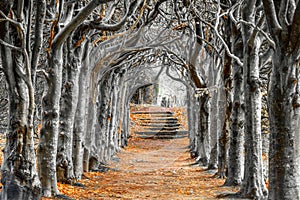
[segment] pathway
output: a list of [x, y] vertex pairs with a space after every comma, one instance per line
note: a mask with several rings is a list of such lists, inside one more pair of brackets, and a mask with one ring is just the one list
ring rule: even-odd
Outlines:
[[219, 179], [212, 178], [214, 171], [208, 172], [198, 166], [192, 166], [193, 160], [189, 158], [189, 153], [187, 148], [188, 142], [187, 138], [157, 140], [148, 139], [132, 138], [128, 146], [113, 159], [109, 165], [110, 170], [107, 172], [98, 172], [86, 173], [86, 178], [80, 181], [85, 187], [72, 186], [59, 184], [60, 190], [65, 194], [75, 199], [106, 200], [122, 199], [123, 200], [143, 200], [147, 199], [168, 200], [203, 200], [216, 199], [217, 195], [233, 191], [233, 188], [221, 187], [224, 181]]
[[[194, 160], [190, 158], [189, 152], [187, 147], [189, 143], [188, 137], [171, 139], [146, 139], [134, 134], [136, 132], [146, 130], [138, 120], [143, 116], [134, 114], [132, 116], [132, 136], [129, 141], [129, 145], [115, 156], [110, 162], [108, 166], [109, 170], [106, 172], [93, 172], [85, 173], [85, 177], [79, 181], [79, 185], [73, 186], [62, 184], [58, 185], [61, 192], [66, 195], [74, 199], [95, 200], [113, 200], [117, 199], [128, 200], [144, 200], [148, 199], [167, 200], [204, 200], [217, 199], [218, 195], [230, 192], [237, 191], [237, 189], [226, 187], [222, 187], [224, 180], [213, 178], [214, 171], [205, 171], [205, 169], [199, 166], [193, 165]], [[179, 132], [187, 130], [187, 123], [185, 111], [179, 108], [172, 109], [164, 108], [164, 112], [172, 111], [180, 124]], [[140, 108], [133, 110], [136, 112], [155, 112], [163, 110], [157, 107], [151, 107], [149, 108]], [[79, 187], [81, 183], [83, 187]]]

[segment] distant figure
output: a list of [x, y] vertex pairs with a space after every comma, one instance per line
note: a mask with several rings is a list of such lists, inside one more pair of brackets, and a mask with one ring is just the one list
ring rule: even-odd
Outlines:
[[168, 98], [166, 107], [171, 107], [170, 104], [170, 98]]
[[163, 97], [161, 101], [161, 105], [162, 107], [166, 107], [166, 102], [167, 104], [166, 99], [166, 97]]

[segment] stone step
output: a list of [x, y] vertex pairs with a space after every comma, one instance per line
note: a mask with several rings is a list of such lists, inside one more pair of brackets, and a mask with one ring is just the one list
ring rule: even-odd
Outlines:
[[143, 130], [135, 132], [139, 137], [144, 138], [157, 138], [164, 139], [162, 138], [169, 139], [183, 137], [187, 137], [187, 131], [179, 131], [181, 124], [178, 123], [178, 121], [177, 117], [174, 117], [174, 113], [169, 111], [152, 111], [149, 110], [145, 111], [138, 111], [132, 112], [139, 121], [139, 124]]
[[176, 121], [179, 120], [175, 117], [165, 117], [161, 118], [157, 117], [152, 117], [150, 118], [140, 118], [140, 120], [146, 120], [144, 121], [151, 120], [171, 120], [169, 121], [176, 120]]
[[148, 118], [157, 118], [161, 117], [162, 118], [169, 117], [173, 117], [174, 115], [173, 114], [169, 114], [165, 113], [166, 114], [140, 114], [142, 115], [135, 114], [136, 117], [142, 116]]
[[170, 119], [157, 119], [153, 118], [155, 119], [142, 119], [140, 120], [142, 124], [143, 123], [147, 124], [151, 123], [153, 124], [160, 123], [167, 123], [165, 124], [176, 123], [177, 125], [178, 119], [174, 118]]
[[177, 130], [180, 128], [178, 127], [147, 127], [146, 130], [159, 131], [170, 130], [168, 131]]
[[164, 134], [168, 135], [177, 134], [177, 133], [176, 129], [175, 131], [139, 131], [135, 132], [136, 134], [143, 135], [158, 135], [163, 133]]
[[140, 135], [139, 138], [146, 139], [175, 139], [187, 137], [186, 135], [171, 135], [165, 136], [161, 135], [157, 136], [159, 135], [150, 135], [144, 136], [146, 135]]
[[141, 132], [137, 132], [135, 133], [139, 135], [139, 137], [144, 138], [158, 138], [163, 139], [180, 138], [187, 137], [188, 132], [186, 131], [181, 131], [169, 132], [171, 131], [167, 132], [153, 132], [147, 131], [149, 132], [143, 131], [145, 132], [139, 131]]
[[132, 112], [132, 114], [141, 114], [146, 115], [144, 114], [151, 115], [172, 115], [175, 113], [168, 111], [134, 111], [136, 112]]
[[162, 124], [164, 123], [157, 124], [153, 123], [149, 123], [145, 124], [144, 123], [140, 124], [140, 126], [153, 127], [178, 127], [178, 128], [182, 125], [178, 123], [172, 123]]

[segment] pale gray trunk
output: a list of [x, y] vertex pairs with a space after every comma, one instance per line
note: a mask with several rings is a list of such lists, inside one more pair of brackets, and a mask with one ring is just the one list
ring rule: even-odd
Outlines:
[[193, 111], [192, 94], [190, 90], [190, 87], [187, 86], [186, 89], [187, 95], [186, 93], [187, 99], [187, 106], [188, 128], [189, 144], [189, 148], [192, 149], [193, 143], [193, 138], [195, 137], [195, 133], [193, 123], [192, 125], [193, 115]]
[[58, 194], [56, 168], [56, 160], [59, 128], [60, 110], [61, 84], [62, 86], [62, 46], [58, 46], [58, 47], [52, 50], [52, 55], [49, 60], [48, 83], [48, 87], [46, 95], [43, 98], [43, 111], [42, 128], [40, 133], [40, 137], [38, 151], [39, 177], [40, 176], [44, 196], [50, 196], [53, 194]]
[[[224, 60], [223, 72], [224, 90], [225, 94], [224, 101], [224, 118], [225, 116], [222, 126], [221, 133], [218, 139], [219, 152], [218, 157], [218, 171], [216, 175], [220, 178], [226, 178], [227, 162], [228, 141], [229, 139], [230, 119], [232, 107], [232, 94], [231, 90], [232, 86], [232, 80], [231, 73], [232, 67], [231, 62], [232, 60], [227, 53], [225, 53]], [[229, 31], [228, 30], [228, 26], [229, 26], [227, 23], [225, 30]], [[227, 40], [229, 40], [228, 37]]]
[[217, 169], [218, 163], [218, 120], [218, 92], [219, 90], [217, 88], [216, 90], [212, 92], [211, 105], [210, 114], [211, 112], [210, 119], [210, 143], [210, 157], [208, 165], [208, 169]]
[[113, 140], [114, 134], [112, 131], [114, 123], [113, 125], [113, 123], [115, 116], [113, 115], [114, 113], [114, 108], [115, 104], [114, 99], [115, 94], [114, 89], [115, 86], [113, 85], [116, 78], [112, 71], [110, 75], [112, 77], [108, 83], [107, 90], [106, 92], [109, 94], [108, 103], [108, 110], [106, 120], [106, 127], [105, 134], [107, 134], [105, 148], [105, 160], [110, 160], [111, 157], [113, 153]]
[[93, 92], [96, 90], [95, 87], [96, 86], [94, 82], [95, 81], [92, 77], [94, 76], [91, 73], [87, 92], [89, 92], [89, 96], [86, 103], [87, 110], [86, 115], [86, 124], [85, 128], [86, 128], [84, 137], [83, 148], [83, 170], [84, 172], [88, 172], [90, 167], [90, 159], [95, 152], [93, 152], [93, 144], [95, 143], [94, 139], [95, 135], [95, 125], [97, 122], [97, 112], [96, 107], [97, 109], [96, 100], [96, 94]]
[[193, 110], [192, 116], [193, 122], [192, 120], [193, 126], [192, 124], [194, 131], [194, 136], [193, 134], [191, 138], [192, 140], [191, 153], [191, 157], [193, 158], [197, 158], [199, 157], [200, 139], [200, 132], [199, 119], [199, 115], [200, 111], [199, 108], [199, 103], [195, 97], [193, 95], [192, 100], [192, 106], [193, 106], [192, 110]]
[[[300, 199], [300, 109], [300, 75], [299, 64], [300, 46], [299, 42], [300, 12], [300, 1], [290, 1], [280, 4], [276, 1], [269, 1], [263, 0], [265, 12], [267, 21], [268, 22], [269, 30], [274, 42], [274, 51], [272, 63], [272, 72], [270, 82], [268, 97], [269, 116], [270, 126], [270, 139], [269, 162], [269, 199], [284, 199], [289, 200], [296, 199]], [[277, 9], [273, 8], [275, 3]], [[283, 12], [287, 10], [289, 12]]]
[[[260, 74], [259, 55], [259, 51], [262, 43], [260, 37], [254, 28], [244, 24], [243, 23], [241, 31], [243, 39], [243, 63], [244, 85], [245, 119], [245, 124], [244, 128], [245, 132], [245, 169], [243, 182], [239, 193], [243, 197], [258, 199], [264, 199], [267, 195], [267, 191], [264, 179], [263, 178], [262, 149], [261, 126], [261, 108], [262, 102]], [[248, 1], [244, 3], [242, 10], [242, 16], [243, 20], [253, 23], [258, 23], [257, 26], [260, 26], [263, 18], [263, 14], [256, 10], [256, 1]]]
[[[31, 200], [40, 199], [41, 195], [41, 188], [36, 169], [36, 160], [34, 148], [33, 133], [34, 96], [32, 82], [29, 74], [26, 84], [23, 78], [25, 77], [20, 77], [18, 71], [25, 71], [25, 67], [30, 68], [28, 61], [26, 64], [26, 59], [21, 52], [15, 51], [0, 45], [1, 49], [2, 63], [8, 85], [9, 103], [9, 118], [8, 130], [6, 136], [6, 144], [3, 153], [3, 160], [1, 169], [2, 175], [1, 181], [3, 185], [1, 195], [1, 200], [20, 200], [27, 199]], [[9, 34], [7, 34], [4, 40], [8, 41]]]
[[221, 68], [219, 63], [220, 59], [215, 57], [216, 61], [215, 62], [210, 69], [211, 85], [213, 85], [213, 88], [211, 92], [211, 96], [210, 117], [210, 157], [208, 165], [208, 169], [217, 169], [218, 163], [218, 152], [219, 146], [218, 142], [219, 130], [218, 128], [220, 123], [219, 117], [220, 119], [219, 112], [219, 101], [220, 91], [221, 91], [218, 84], [219, 84], [220, 78], [220, 70]]
[[[119, 121], [118, 139], [118, 145], [120, 148], [124, 148], [126, 146], [126, 142], [125, 141], [126, 135], [125, 131], [126, 121], [130, 119], [127, 118], [126, 111], [127, 108], [126, 103], [127, 86], [127, 82], [124, 81], [125, 78], [126, 80], [126, 75], [124, 74], [122, 74], [121, 81], [121, 88], [122, 88], [120, 92], [120, 102]], [[126, 73], [125, 71], [122, 73]]]
[[109, 73], [102, 77], [102, 81], [100, 89], [101, 100], [99, 103], [99, 117], [98, 115], [99, 121], [100, 130], [99, 134], [101, 134], [101, 146], [99, 147], [100, 153], [100, 160], [105, 163], [107, 162], [109, 158], [108, 154], [109, 152], [108, 147], [109, 149], [109, 133], [108, 131], [109, 127], [109, 123], [111, 119], [111, 117], [109, 113], [111, 100], [110, 87], [112, 79], [112, 78]]
[[244, 197], [257, 198], [262, 198], [266, 197], [267, 193], [265, 182], [263, 178], [262, 153], [261, 123], [261, 96], [259, 70], [259, 50], [261, 43], [260, 38], [256, 37], [254, 40], [253, 45], [250, 46], [248, 42], [244, 40], [244, 81], [245, 103], [245, 142], [245, 154], [245, 170], [244, 177], [241, 189], [239, 193]]
[[122, 136], [121, 147], [124, 147], [128, 145], [128, 140], [130, 136], [130, 132], [129, 128], [130, 122], [130, 108], [129, 99], [128, 101], [126, 97], [124, 108], [123, 126], [123, 131]]
[[65, 70], [66, 75], [66, 79], [62, 91], [61, 101], [60, 124], [60, 130], [58, 138], [58, 142], [57, 165], [57, 177], [58, 181], [63, 182], [71, 183], [74, 178], [74, 171], [72, 155], [73, 147], [73, 132], [75, 116], [77, 106], [79, 90], [78, 82], [81, 66], [81, 58], [82, 56], [81, 47], [74, 49], [69, 49], [74, 47], [68, 47], [68, 57]]
[[208, 90], [204, 90], [202, 94], [200, 96], [198, 100], [199, 104], [199, 118], [197, 121], [198, 129], [197, 144], [197, 153], [198, 157], [197, 159], [197, 163], [201, 163], [204, 167], [208, 165], [210, 149], [210, 141], [209, 136], [210, 138], [209, 131], [209, 107], [210, 95]]
[[87, 85], [88, 81], [87, 80], [89, 69], [89, 45], [88, 43], [84, 44], [86, 45], [83, 59], [82, 67], [80, 71], [79, 82], [78, 81], [79, 87], [79, 94], [76, 113], [75, 116], [74, 130], [73, 143], [73, 159], [74, 171], [74, 175], [77, 180], [80, 179], [83, 173], [83, 148], [84, 138], [86, 130], [86, 103], [88, 99]]
[[134, 92], [131, 91], [129, 85], [131, 85], [126, 82], [126, 89], [125, 106], [124, 111], [125, 111], [124, 115], [123, 124], [124, 130], [122, 138], [122, 146], [127, 146], [129, 137], [130, 137], [130, 101]]
[[[228, 173], [226, 181], [223, 185], [230, 186], [236, 186], [242, 184], [244, 158], [243, 154], [244, 144], [243, 140], [244, 130], [244, 121], [243, 98], [243, 68], [234, 61], [233, 61], [232, 65], [233, 85], [233, 100], [231, 117], [230, 132], [229, 156], [228, 163]], [[232, 27], [233, 41], [238, 42], [233, 44], [232, 43], [233, 53], [240, 58], [242, 57], [242, 51], [243, 45], [241, 40], [238, 35], [238, 30], [234, 27]]]
[[109, 160], [118, 150], [118, 135], [117, 137], [118, 132], [117, 131], [118, 127], [118, 123], [119, 119], [118, 117], [119, 103], [120, 99], [118, 96], [119, 90], [120, 78], [118, 73], [115, 72], [113, 73], [114, 79], [112, 83], [111, 100], [112, 103], [111, 108], [111, 119], [109, 127], [109, 133], [110, 137], [109, 142], [109, 147], [110, 151]]
[[300, 78], [299, 62], [298, 64], [293, 56], [286, 56], [287, 54], [281, 51], [279, 47], [275, 51], [273, 58], [273, 67], [270, 85], [269, 98], [270, 132], [271, 130], [270, 139], [269, 164], [269, 199], [284, 199], [289, 200], [300, 199], [300, 163], [299, 159], [300, 155], [300, 86], [299, 82]]
[[118, 84], [118, 88], [116, 92], [117, 103], [116, 112], [116, 120], [115, 139], [115, 151], [117, 152], [121, 151], [121, 142], [120, 144], [121, 138], [122, 129], [123, 111], [123, 99], [125, 98], [124, 95], [124, 93], [126, 92], [122, 91], [123, 87], [123, 78], [122, 69], [118, 74], [118, 79], [119, 77]]

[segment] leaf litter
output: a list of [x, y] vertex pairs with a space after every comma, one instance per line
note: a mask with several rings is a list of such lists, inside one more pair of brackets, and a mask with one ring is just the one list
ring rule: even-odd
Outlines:
[[[190, 158], [190, 154], [188, 148], [189, 143], [188, 138], [168, 139], [142, 139], [132, 133], [140, 130], [139, 123], [137, 116], [131, 115], [131, 128], [132, 136], [129, 140], [129, 145], [120, 152], [109, 162], [107, 168], [112, 169], [105, 172], [91, 172], [85, 173], [83, 179], [79, 181], [84, 187], [73, 186], [65, 184], [57, 184], [61, 193], [74, 199], [87, 199], [94, 200], [99, 199], [108, 200], [112, 199], [137, 200], [151, 199], [166, 200], [199, 200], [222, 199], [216, 197], [221, 194], [234, 193], [239, 189], [235, 187], [223, 187], [225, 179], [218, 179], [213, 177], [214, 171], [208, 171], [202, 166], [192, 165], [196, 161]], [[164, 108], [168, 111], [172, 111], [182, 125], [182, 130], [187, 130], [187, 125], [186, 110], [183, 108]], [[148, 108], [134, 106], [131, 110], [138, 111], [144, 111]], [[151, 107], [152, 111], [161, 108]], [[50, 198], [42, 198], [45, 200]]]
[[[188, 147], [189, 143], [188, 138], [156, 140], [138, 138], [133, 134], [129, 141], [129, 145], [116, 155], [109, 163], [105, 172], [90, 172], [84, 173], [83, 179], [73, 185], [58, 183], [58, 187], [61, 194], [57, 197], [47, 198], [43, 196], [42, 200], [54, 199], [103, 200], [117, 199], [132, 200], [157, 199], [162, 200], [201, 200], [218, 199], [219, 194], [233, 193], [239, 190], [235, 187], [223, 187], [225, 179], [218, 179], [213, 177], [213, 172], [206, 171], [204, 167], [192, 165], [196, 160], [190, 158]], [[166, 108], [166, 110], [172, 111], [182, 125], [181, 130], [187, 130], [187, 125], [186, 110], [183, 108]], [[138, 119], [131, 115], [132, 125], [132, 132], [137, 131], [138, 127]], [[142, 110], [146, 108], [134, 106], [132, 110]], [[151, 109], [160, 109], [155, 107]]]

